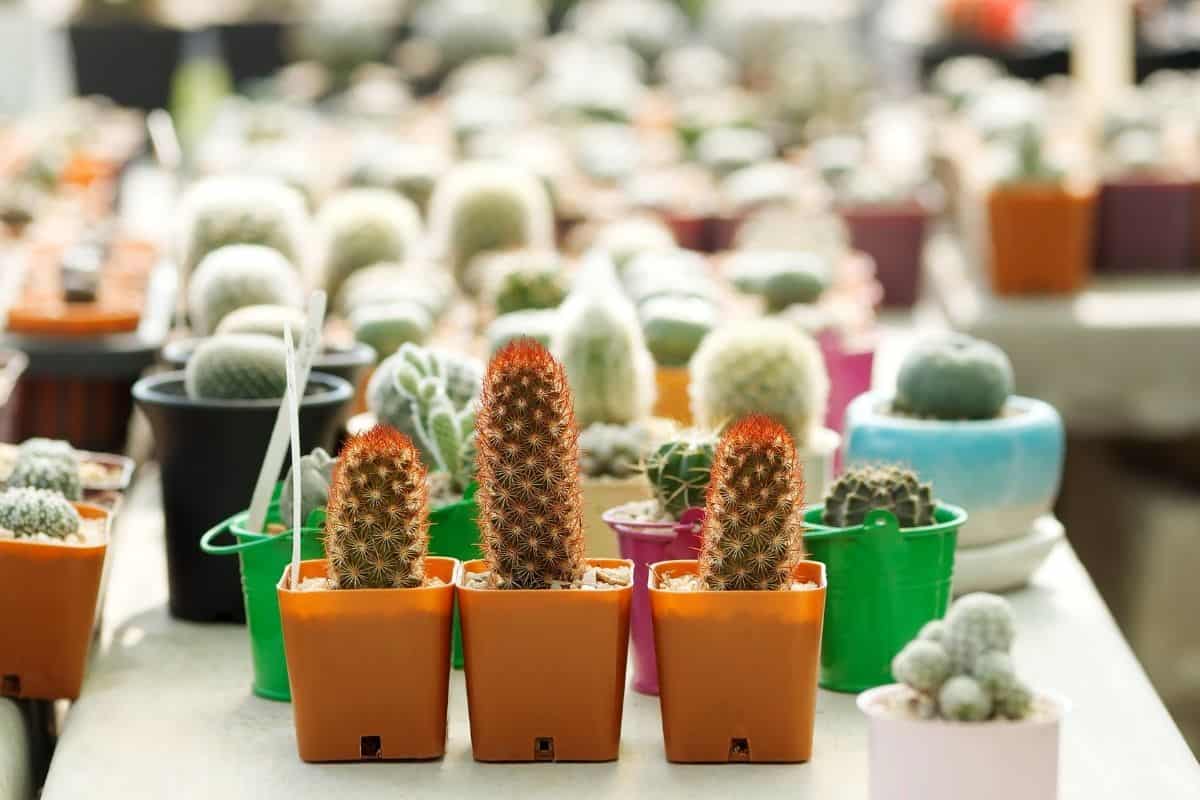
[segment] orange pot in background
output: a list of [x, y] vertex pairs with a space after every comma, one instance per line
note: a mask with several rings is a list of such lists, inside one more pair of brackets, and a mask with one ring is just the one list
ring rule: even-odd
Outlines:
[[670, 367], [658, 366], [656, 370], [657, 398], [654, 410], [655, 416], [671, 419], [689, 427], [693, 421], [690, 405], [689, 387], [690, 375], [688, 367]]
[[[488, 570], [486, 561], [467, 561], [457, 590], [466, 663], [465, 668], [473, 754], [476, 761], [610, 761], [618, 758], [625, 683], [632, 586], [609, 590], [499, 590], [466, 588], [466, 575]], [[589, 559], [589, 565], [604, 567], [628, 566], [632, 574], [632, 562], [618, 559]]]
[[1007, 295], [1071, 293], [1084, 287], [1090, 274], [1094, 248], [1096, 192], [1093, 188], [1078, 190], [1055, 183], [1015, 183], [998, 185], [991, 190], [987, 201], [990, 226], [990, 253], [992, 288], [998, 294]]
[[[455, 559], [430, 556], [426, 561], [426, 575], [441, 579], [444, 585], [411, 589], [366, 589], [304, 592], [289, 590], [289, 573], [286, 568], [277, 589], [293, 705], [299, 756], [309, 762], [418, 759], [440, 758], [445, 750], [453, 597], [459, 562]], [[300, 578], [326, 577], [328, 563], [324, 560], [301, 561]]]
[[794, 573], [795, 580], [815, 582], [819, 588], [805, 591], [775, 591], [672, 592], [658, 589], [659, 577], [695, 574], [699, 565], [693, 560], [659, 562], [650, 567], [649, 591], [657, 657], [663, 731], [668, 761], [689, 763], [755, 762], [803, 762], [811, 759], [822, 625], [826, 594], [825, 568], [819, 562], [801, 561]]
[[111, 518], [109, 512], [96, 506], [76, 503], [75, 508], [84, 519], [104, 519], [105, 527], [102, 543], [91, 545], [58, 544], [7, 539], [0, 540], [0, 695], [18, 698], [46, 700], [78, 698], [83, 681], [99, 597]]

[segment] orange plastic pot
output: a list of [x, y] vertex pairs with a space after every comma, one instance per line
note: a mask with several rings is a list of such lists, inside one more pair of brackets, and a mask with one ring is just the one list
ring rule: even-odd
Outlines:
[[93, 545], [58, 544], [7, 539], [0, 541], [0, 695], [26, 699], [53, 700], [78, 698], [83, 681], [99, 596], [108, 540], [109, 512], [96, 506], [76, 503], [75, 508], [84, 519], [104, 519], [104, 534], [101, 543]]
[[1088, 280], [1094, 250], [1096, 193], [1094, 189], [1078, 190], [1055, 183], [1014, 183], [996, 186], [988, 196], [992, 288], [997, 294], [1006, 295], [1071, 293], [1083, 287]]
[[811, 760], [821, 635], [826, 595], [825, 565], [809, 561], [800, 562], [794, 573], [795, 580], [815, 582], [818, 588], [804, 591], [675, 592], [658, 589], [661, 578], [696, 573], [698, 566], [695, 560], [664, 561], [650, 566], [649, 591], [657, 657], [662, 724], [667, 758], [670, 762], [693, 763], [751, 762], [756, 763], [793, 763]]
[[657, 398], [654, 410], [655, 416], [674, 420], [685, 426], [691, 425], [693, 421], [690, 405], [689, 391], [690, 373], [686, 366], [676, 367], [657, 366], [656, 370]]
[[[443, 756], [445, 747], [454, 586], [460, 562], [453, 558], [427, 557], [426, 575], [441, 579], [444, 585], [412, 589], [363, 589], [339, 591], [294, 591], [289, 588], [289, 565], [277, 586], [299, 755], [306, 762], [431, 759]], [[323, 559], [300, 562], [300, 579], [327, 575], [327, 562]]]
[[[574, 761], [610, 761], [618, 758], [626, 672], [632, 588], [590, 591], [560, 590], [499, 590], [466, 588], [466, 575], [487, 570], [486, 561], [467, 561], [457, 591], [465, 654], [465, 667], [472, 747], [475, 760], [489, 762]], [[602, 567], [634, 567], [629, 560], [589, 559], [589, 564]]]

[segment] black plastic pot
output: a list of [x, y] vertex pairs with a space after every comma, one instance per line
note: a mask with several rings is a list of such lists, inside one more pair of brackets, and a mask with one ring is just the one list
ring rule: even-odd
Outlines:
[[180, 60], [183, 36], [180, 30], [139, 22], [105, 24], [73, 23], [68, 30], [72, 52], [77, 93], [81, 95], [105, 95], [121, 105], [147, 110], [167, 107], [170, 95], [171, 79]]
[[[182, 371], [146, 377], [133, 386], [133, 397], [149, 419], [155, 438], [156, 457], [160, 464], [171, 614], [192, 621], [244, 622], [245, 616], [238, 561], [205, 555], [198, 545], [203, 534], [220, 521], [247, 507], [278, 412], [279, 400], [229, 401], [197, 401], [186, 397]], [[339, 422], [353, 394], [352, 385], [333, 375], [311, 373], [300, 412], [300, 447], [306, 452], [318, 446], [331, 449]]]
[[[375, 364], [377, 353], [368, 345], [357, 342], [349, 348], [327, 348], [316, 354], [312, 366], [315, 371], [339, 377], [357, 386], [367, 370]], [[203, 339], [197, 338], [186, 338], [171, 341], [164, 345], [161, 352], [161, 360], [173, 369], [184, 369], [193, 352]]]
[[229, 67], [235, 86], [239, 86], [248, 81], [273, 75], [286, 63], [285, 43], [288, 27], [281, 22], [257, 21], [223, 25], [217, 27], [225, 63]]

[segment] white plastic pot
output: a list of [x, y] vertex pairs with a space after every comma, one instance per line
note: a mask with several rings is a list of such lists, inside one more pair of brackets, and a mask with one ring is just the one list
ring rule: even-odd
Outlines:
[[895, 683], [859, 694], [857, 704], [869, 719], [869, 799], [876, 800], [1056, 800], [1058, 794], [1060, 724], [1069, 709], [1065, 700], [1053, 695], [1039, 695], [1039, 702], [1049, 704], [1055, 712], [1038, 718], [1018, 721], [958, 722], [939, 720], [920, 720], [893, 716], [884, 711], [888, 697], [904, 689]]

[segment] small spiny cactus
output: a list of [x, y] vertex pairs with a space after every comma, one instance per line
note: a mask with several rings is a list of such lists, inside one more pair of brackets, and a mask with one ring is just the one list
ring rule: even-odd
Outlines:
[[794, 567], [803, 556], [802, 519], [804, 484], [802, 470], [792, 437], [780, 423], [759, 414], [736, 421], [724, 434], [717, 447], [707, 494], [706, 515], [699, 559], [699, 577], [709, 590], [779, 590], [790, 588]]
[[635, 475], [639, 471], [645, 450], [646, 432], [641, 424], [621, 425], [612, 425], [604, 423], [594, 423], [580, 432], [579, 442], [582, 472], [589, 477], [602, 477], [625, 478]]
[[299, 343], [306, 326], [306, 318], [303, 312], [297, 308], [279, 305], [255, 305], [242, 307], [226, 315], [216, 327], [215, 334], [234, 333], [249, 333], [270, 335], [283, 339], [285, 329], [290, 331], [294, 342]]
[[862, 526], [869, 511], [880, 509], [888, 511], [895, 515], [901, 528], [925, 527], [933, 523], [934, 502], [931, 484], [921, 484], [914, 472], [896, 467], [863, 466], [851, 469], [839, 476], [827, 494], [822, 520], [824, 524], [840, 528]]
[[13, 488], [26, 487], [51, 490], [62, 495], [68, 500], [78, 501], [83, 496], [78, 461], [47, 457], [22, 455], [18, 459], [7, 481], [8, 486]]
[[326, 517], [325, 544], [329, 562], [329, 580], [339, 589], [420, 587], [423, 583], [429, 523], [429, 507], [426, 470], [415, 447], [407, 437], [391, 428], [378, 426], [349, 440], [341, 452], [334, 471]]
[[288, 260], [275, 249], [259, 245], [229, 245], [213, 251], [204, 258], [193, 274], [188, 289], [188, 310], [194, 333], [201, 335], [210, 335], [229, 313], [248, 306], [266, 305], [301, 306], [303, 293], [300, 278]]
[[985, 593], [974, 593], [963, 596], [956, 601], [945, 618], [946, 627], [943, 644], [956, 665], [965, 670], [974, 670], [977, 660], [985, 653], [992, 651], [1008, 652], [1015, 637], [1015, 626], [1011, 607], [1003, 598]]
[[63, 539], [78, 533], [81, 523], [80, 514], [62, 495], [50, 490], [34, 488], [10, 488], [0, 494], [0, 529], [11, 531], [17, 539], [43, 535], [56, 539]]
[[495, 255], [487, 258], [480, 264], [481, 278], [487, 287], [487, 294], [497, 314], [501, 315], [523, 310], [555, 308], [561, 304], [567, 294], [566, 274], [556, 253], [542, 253], [527, 251], [515, 251]]
[[716, 447], [715, 439], [707, 433], [694, 432], [683, 434], [660, 445], [646, 461], [646, 475], [662, 508], [676, 519], [688, 508], [703, 506], [709, 485]]
[[479, 528], [494, 584], [499, 588], [543, 589], [559, 583], [568, 585], [581, 577], [585, 569], [578, 439], [570, 391], [563, 368], [543, 346], [528, 340], [519, 340], [506, 346], [491, 359], [484, 381], [481, 405], [477, 420]]
[[286, 390], [286, 350], [284, 342], [275, 337], [262, 334], [222, 334], [203, 341], [188, 361], [185, 371], [185, 387], [188, 397], [197, 400], [245, 400], [281, 398]]
[[334, 196], [322, 206], [316, 220], [321, 240], [319, 271], [329, 296], [335, 298], [346, 280], [356, 271], [383, 262], [398, 262], [412, 257], [421, 233], [419, 210], [407, 198], [384, 189], [351, 189]]
[[[301, 491], [300, 525], [307, 520], [312, 511], [327, 506], [333, 472], [336, 462], [324, 449], [317, 447], [309, 454], [300, 457], [299, 476]], [[297, 470], [293, 465], [288, 472], [280, 490], [279, 501], [281, 521], [287, 529], [293, 529], [297, 524], [293, 517], [294, 498], [293, 493]]]

